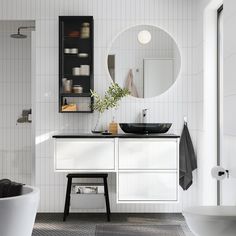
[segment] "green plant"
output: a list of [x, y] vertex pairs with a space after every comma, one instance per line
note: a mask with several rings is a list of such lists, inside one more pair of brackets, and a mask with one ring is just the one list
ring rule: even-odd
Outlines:
[[112, 83], [109, 87], [107, 91], [105, 93], [104, 98], [95, 91], [90, 90], [91, 92], [91, 96], [95, 98], [94, 99], [93, 109], [99, 112], [100, 113], [102, 113], [110, 108], [117, 108], [118, 106], [118, 102], [124, 97], [130, 94], [129, 90], [125, 88], [126, 89], [122, 89], [117, 83]]

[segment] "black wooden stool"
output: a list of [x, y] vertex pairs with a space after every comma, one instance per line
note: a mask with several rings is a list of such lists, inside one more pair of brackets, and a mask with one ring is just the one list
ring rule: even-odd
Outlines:
[[63, 220], [64, 222], [66, 219], [66, 218], [69, 214], [70, 203], [71, 193], [72, 179], [75, 178], [101, 178], [103, 179], [104, 191], [105, 200], [106, 204], [107, 220], [110, 221], [110, 210], [109, 197], [107, 181], [108, 174], [104, 173], [75, 173], [73, 174], [68, 174], [67, 177], [68, 178], [66, 194], [64, 211]]

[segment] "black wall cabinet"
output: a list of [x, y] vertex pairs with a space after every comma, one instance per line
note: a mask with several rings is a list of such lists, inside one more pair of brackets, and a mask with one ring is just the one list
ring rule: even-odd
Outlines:
[[94, 89], [94, 45], [93, 41], [94, 35], [93, 16], [59, 16], [59, 112], [66, 113], [89, 113], [93, 112], [92, 108], [93, 100], [91, 97], [90, 89]]

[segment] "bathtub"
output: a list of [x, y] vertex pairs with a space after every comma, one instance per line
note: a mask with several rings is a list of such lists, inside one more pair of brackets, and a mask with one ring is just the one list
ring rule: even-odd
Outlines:
[[191, 231], [197, 236], [236, 236], [236, 206], [200, 206], [196, 207], [189, 208], [183, 211], [183, 214], [188, 225]]
[[0, 198], [0, 236], [31, 236], [34, 223], [38, 206], [39, 200], [39, 189], [29, 186], [23, 186], [23, 194], [19, 196], [7, 198]]

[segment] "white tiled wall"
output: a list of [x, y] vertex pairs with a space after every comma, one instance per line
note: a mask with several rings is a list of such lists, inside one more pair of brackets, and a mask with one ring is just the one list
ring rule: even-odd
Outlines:
[[204, 11], [207, 4], [207, 0], [202, 0], [198, 2], [196, 10], [196, 27], [194, 33], [194, 54], [193, 58], [195, 67], [194, 68], [194, 84], [197, 89], [192, 91], [198, 93], [198, 99], [196, 105], [196, 117], [198, 121], [197, 124], [197, 136], [196, 141], [197, 139], [196, 147], [198, 159], [197, 179], [198, 181], [197, 185], [198, 193], [198, 201], [200, 205], [204, 204], [207, 192], [206, 194], [204, 188], [205, 186], [207, 189], [207, 184], [204, 183], [205, 177], [205, 173], [206, 171], [204, 167], [204, 163], [207, 157], [206, 156], [204, 148], [204, 135], [205, 135], [203, 115], [204, 111], [204, 78], [203, 80], [204, 74], [204, 34], [203, 35], [204, 27]]
[[198, 155], [198, 197], [200, 205], [213, 205], [217, 204], [217, 181], [211, 177], [211, 169], [217, 165], [217, 77], [217, 34], [217, 9], [221, 6], [222, 2], [221, 0], [200, 0], [198, 4], [196, 40], [197, 38], [196, 51], [196, 63], [198, 68], [197, 73], [199, 84], [201, 87], [199, 96], [200, 98], [197, 110], [199, 123], [198, 121], [197, 149]]
[[[150, 108], [150, 122], [173, 122], [171, 132], [180, 134], [182, 128], [184, 115], [188, 117], [190, 131], [195, 145], [198, 131], [198, 108], [201, 103], [201, 96], [202, 90], [199, 78], [202, 72], [196, 67], [197, 63], [194, 55], [198, 52], [195, 38], [196, 34], [196, 0], [121, 0], [114, 1], [108, 0], [20, 0], [2, 0], [0, 4], [0, 20], [18, 19], [36, 20], [36, 125], [36, 183], [41, 191], [40, 211], [58, 212], [63, 210], [66, 179], [64, 174], [53, 172], [53, 145], [52, 134], [59, 131], [76, 132], [90, 132], [94, 120], [95, 114], [58, 114], [58, 15], [93, 15], [95, 22], [95, 89], [102, 93], [110, 82], [106, 66], [106, 55], [112, 39], [121, 31], [130, 26], [140, 24], [151, 24], [162, 27], [173, 36], [179, 46], [182, 58], [181, 72], [177, 81], [167, 92], [156, 98], [142, 100], [134, 98], [127, 98], [122, 101], [118, 110], [105, 113], [103, 117], [104, 124], [108, 124], [111, 120], [114, 112], [117, 122], [134, 122], [143, 108]], [[140, 205], [135, 204], [125, 205], [117, 205], [115, 201], [115, 175], [110, 175], [109, 180], [112, 211], [132, 212], [171, 212], [180, 211], [183, 206], [197, 204], [197, 191], [195, 185], [184, 194], [179, 204], [166, 204], [160, 205], [156, 204]]]
[[32, 141], [31, 130], [31, 124], [25, 123], [17, 123], [17, 119], [21, 116], [22, 110], [31, 108], [31, 38], [30, 31], [21, 32], [29, 36], [25, 39], [12, 39], [9, 35], [17, 33], [17, 28], [20, 26], [28, 26], [33, 24], [33, 22], [25, 21], [1, 21], [0, 25], [0, 102], [1, 109], [0, 116], [0, 178], [8, 178], [12, 180], [27, 184], [31, 184], [32, 176], [32, 152], [31, 145]]
[[[223, 48], [224, 52], [223, 59], [224, 57], [223, 68], [224, 73], [223, 78], [223, 147], [222, 145], [223, 151], [221, 159], [221, 166], [222, 166], [230, 171], [230, 178], [225, 180], [221, 182], [221, 203], [224, 205], [236, 205], [236, 191], [234, 191], [236, 183], [236, 166], [235, 155], [236, 151], [235, 147], [236, 139], [236, 127], [235, 123], [236, 117], [235, 109], [236, 99], [236, 85], [235, 74], [236, 52], [236, 46], [235, 42], [236, 38], [235, 22], [236, 18], [236, 0], [225, 0], [224, 3], [223, 16]], [[204, 13], [205, 7], [213, 1], [209, 0], [201, 0], [199, 3], [199, 13], [198, 22], [199, 26], [196, 28], [200, 30], [199, 31], [198, 44], [199, 52], [197, 60], [200, 67], [200, 76], [200, 80], [207, 79], [203, 77], [203, 55], [200, 53], [203, 52], [204, 36], [203, 37]], [[199, 144], [204, 132], [204, 130], [201, 122], [199, 122], [199, 130], [198, 135]], [[201, 154], [204, 154], [204, 150], [201, 150], [201, 145], [196, 145]], [[200, 155], [200, 160], [204, 165], [204, 156], [205, 155]], [[204, 101], [202, 96], [202, 101], [199, 105], [200, 109], [202, 109]], [[200, 116], [203, 117], [203, 113], [199, 112]]]
[[224, 88], [223, 97], [223, 112], [224, 110], [223, 119], [224, 134], [223, 143], [223, 149], [222, 166], [230, 170], [230, 178], [223, 181], [222, 186], [222, 204], [227, 205], [236, 205], [236, 193], [235, 189], [236, 181], [236, 161], [235, 157], [236, 153], [236, 122], [235, 124], [236, 116], [236, 81], [235, 77], [236, 69], [235, 71], [236, 57], [236, 43], [235, 45], [236, 33], [235, 25], [236, 17], [236, 2], [233, 0], [229, 0], [224, 2], [223, 16], [224, 38], [224, 75], [223, 84]]

